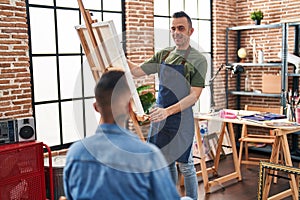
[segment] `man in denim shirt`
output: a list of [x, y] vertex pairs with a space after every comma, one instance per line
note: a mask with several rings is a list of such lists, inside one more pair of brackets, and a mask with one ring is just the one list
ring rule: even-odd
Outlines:
[[134, 134], [125, 129], [128, 117], [130, 106], [130, 91], [123, 71], [109, 71], [104, 73], [95, 88], [95, 95], [96, 101], [94, 104], [95, 110], [101, 113], [101, 121], [96, 131], [95, 135], [84, 139], [73, 144], [70, 148], [67, 155], [66, 165], [64, 169], [64, 186], [65, 194], [68, 200], [77, 199], [111, 199], [115, 200], [120, 199], [136, 200], [141, 199], [162, 199], [166, 200], [181, 199], [171, 178], [167, 168], [167, 164], [159, 149], [153, 145], [144, 143]]

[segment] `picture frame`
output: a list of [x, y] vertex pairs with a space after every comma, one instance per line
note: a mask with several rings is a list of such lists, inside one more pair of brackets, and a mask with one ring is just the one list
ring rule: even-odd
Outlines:
[[[299, 182], [300, 168], [278, 164], [262, 161], [261, 160], [259, 167], [260, 171], [259, 172], [258, 191], [258, 198], [256, 199], [260, 200], [264, 199], [264, 190], [265, 182], [266, 178], [275, 174], [274, 172], [276, 171], [279, 172], [284, 172], [287, 176], [288, 177], [279, 176], [282, 178], [286, 178], [287, 180], [290, 175], [295, 175]], [[299, 191], [299, 184], [298, 185], [298, 193]]]

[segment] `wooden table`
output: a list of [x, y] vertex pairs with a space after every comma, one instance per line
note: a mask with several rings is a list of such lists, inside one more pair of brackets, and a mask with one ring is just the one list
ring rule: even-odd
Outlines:
[[[198, 176], [202, 175], [204, 186], [205, 192], [209, 194], [211, 187], [212, 187], [234, 179], [241, 181], [242, 179], [238, 158], [234, 131], [233, 124], [236, 124], [274, 129], [276, 138], [274, 147], [271, 154], [270, 162], [277, 163], [278, 161], [278, 154], [282, 150], [285, 163], [288, 166], [292, 166], [292, 162], [287, 138], [287, 134], [288, 134], [300, 131], [300, 126], [279, 126], [270, 126], [263, 124], [253, 122], [246, 120], [240, 118], [239, 114], [246, 111], [235, 111], [239, 117], [235, 119], [228, 119], [219, 117], [218, 113], [206, 114], [194, 113], [195, 125], [195, 132], [197, 141], [198, 149], [200, 156], [200, 161], [201, 171], [196, 172]], [[222, 122], [218, 144], [215, 158], [213, 167], [207, 168], [205, 160], [205, 155], [202, 148], [202, 140], [200, 132], [199, 123], [197, 123], [201, 120], [214, 120]], [[224, 176], [217, 178], [209, 182], [208, 175], [210, 173], [217, 173], [219, 165], [220, 155], [223, 139], [226, 132], [226, 127], [228, 127], [228, 131], [230, 139], [232, 146], [232, 153], [234, 168], [233, 172]], [[291, 175], [290, 187], [291, 188], [273, 197], [270, 197], [270, 199], [279, 199], [285, 196], [293, 195], [293, 199], [298, 199], [298, 190], [295, 177], [294, 175]], [[267, 199], [272, 181], [272, 177], [268, 176], [263, 191], [264, 199]]]

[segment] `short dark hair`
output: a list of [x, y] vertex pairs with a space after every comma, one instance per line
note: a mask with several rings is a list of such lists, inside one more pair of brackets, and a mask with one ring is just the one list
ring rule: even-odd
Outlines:
[[115, 94], [114, 97], [120, 96], [121, 97], [125, 92], [129, 92], [129, 87], [124, 72], [120, 70], [110, 70], [104, 73], [103, 73], [100, 79], [97, 83], [94, 90], [96, 101], [98, 105], [102, 107], [105, 106], [111, 106], [114, 101], [114, 99], [112, 99], [113, 93]]
[[192, 26], [192, 22], [190, 17], [183, 11], [178, 11], [180, 12], [175, 12], [172, 16], [172, 18], [178, 18], [183, 17], [187, 18], [188, 22], [191, 28]]

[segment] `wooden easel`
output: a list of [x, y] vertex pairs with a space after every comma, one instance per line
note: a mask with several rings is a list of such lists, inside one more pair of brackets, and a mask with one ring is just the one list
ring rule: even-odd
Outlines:
[[[101, 32], [93, 29], [93, 25], [97, 24], [97, 20], [92, 20], [90, 12], [84, 8], [82, 0], [78, 0], [79, 8], [83, 16], [85, 23], [85, 27], [88, 33], [89, 41], [86, 40], [83, 29], [79, 28], [76, 28], [78, 34], [80, 38], [81, 44], [83, 48], [85, 53], [93, 75], [95, 81], [98, 81], [103, 73], [111, 69], [116, 69], [110, 64], [112, 63], [108, 54], [109, 54], [107, 48], [103, 42], [103, 38]], [[139, 112], [139, 115], [134, 112], [134, 104], [141, 103], [136, 100], [132, 99], [130, 113], [130, 117], [132, 121], [138, 136], [139, 136], [142, 141], [145, 141], [140, 127], [138, 121], [144, 121], [146, 114]], [[125, 70], [125, 75], [128, 81], [132, 79], [130, 72], [127, 74]], [[102, 48], [102, 52], [99, 51], [100, 43]], [[96, 31], [97, 38], [96, 36], [94, 31]], [[130, 81], [128, 84], [132, 84]], [[106, 60], [103, 59], [105, 56]]]

